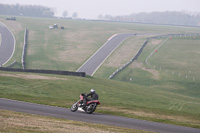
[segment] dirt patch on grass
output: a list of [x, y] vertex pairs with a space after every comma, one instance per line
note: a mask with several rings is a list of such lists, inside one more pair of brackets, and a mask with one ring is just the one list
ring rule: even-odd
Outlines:
[[52, 77], [37, 75], [33, 75], [19, 74], [0, 74], [0, 76], [12, 77], [26, 79], [34, 79], [49, 80], [67, 80], [67, 78], [62, 78]]
[[0, 132], [46, 132], [55, 133], [53, 132], [60, 133], [65, 133], [63, 132], [70, 133], [76, 133], [74, 132], [81, 133], [91, 132], [100, 133], [110, 133], [119, 132], [117, 133], [124, 132], [136, 132], [141, 133], [146, 131], [141, 131], [137, 130], [122, 128], [108, 126], [104, 125], [92, 124], [81, 122], [74, 121], [70, 120], [64, 120], [47, 117], [42, 116], [25, 114], [21, 113], [18, 113], [10, 111], [0, 110], [0, 122], [1, 120], [0, 127]]
[[152, 112], [147, 112], [143, 111], [133, 110], [123, 109], [115, 107], [101, 107], [103, 106], [99, 107], [101, 109], [106, 111], [107, 109], [107, 111], [120, 112], [131, 115], [138, 117], [140, 117], [145, 118], [143, 117], [156, 119], [169, 120], [174, 122], [178, 122], [191, 123], [191, 124], [199, 126], [200, 125], [200, 121], [199, 120], [188, 117], [181, 116], [175, 115], [170, 115], [160, 114]]
[[91, 32], [89, 31], [78, 31], [80, 32], [72, 33], [74, 32], [68, 33], [67, 32], [64, 36], [65, 40], [66, 40], [65, 48], [61, 50], [57, 53], [57, 59], [61, 61], [69, 62], [80, 63], [87, 59], [89, 54], [90, 56], [94, 51], [95, 48], [94, 43], [95, 45], [95, 39], [89, 38], [91, 36]]
[[58, 54], [57, 59], [53, 59], [56, 60], [62, 61], [66, 62], [69, 62], [80, 63], [87, 59], [88, 55], [92, 54], [93, 51], [88, 47], [90, 46], [79, 44], [81, 45], [71, 46], [73, 47], [69, 46], [70, 47], [71, 47], [70, 49], [58, 52]]
[[155, 79], [160, 79], [160, 75], [159, 72], [153, 69], [146, 69], [143, 64], [144, 63], [138, 62], [134, 62], [129, 66], [132, 68], [139, 68], [143, 70], [151, 73], [152, 74], [152, 78]]
[[[29, 36], [29, 47], [33, 46], [31, 45], [33, 44], [30, 44], [31, 41], [35, 39], [35, 36], [36, 32], [34, 31], [29, 31], [28, 36]], [[35, 49], [33, 48], [28, 48], [27, 51], [28, 49], [27, 53], [28, 51], [28, 55], [33, 55], [37, 52], [33, 50]]]
[[155, 46], [161, 43], [163, 40], [152, 39], [150, 43], [151, 46]]
[[119, 67], [120, 67], [130, 60], [137, 52], [141, 46], [143, 41], [144, 40], [141, 40], [135, 37], [130, 37], [132, 38], [129, 38], [123, 42], [124, 43], [120, 45], [107, 60], [104, 64], [106, 65], [104, 66], [109, 66], [114, 67], [112, 66]]
[[[65, 121], [53, 120], [46, 118], [42, 118], [35, 116], [37, 117], [32, 116], [28, 116], [16, 113], [17, 114], [13, 114], [9, 113], [6, 118], [2, 116], [0, 116], [2, 128], [5, 130], [7, 129], [11, 129], [26, 130], [30, 130], [38, 132], [67, 132], [71, 133], [83, 131], [88, 131], [88, 126], [87, 128], [82, 125], [82, 126], [77, 125], [73, 125], [73, 121]], [[96, 132], [94, 128], [90, 128], [91, 133], [92, 132]], [[6, 115], [5, 113], [4, 115]]]

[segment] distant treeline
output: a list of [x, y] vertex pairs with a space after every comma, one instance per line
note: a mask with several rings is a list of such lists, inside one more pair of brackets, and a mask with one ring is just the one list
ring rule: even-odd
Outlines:
[[99, 18], [101, 20], [115, 21], [130, 22], [148, 23], [159, 24], [179, 25], [196, 26], [200, 26], [200, 13], [195, 13], [191, 14], [184, 12], [179, 12], [175, 11], [171, 12], [168, 11], [164, 12], [158, 12], [144, 13], [140, 13], [128, 15], [118, 16], [104, 15], [106, 16], [99, 15], [98, 19]]
[[18, 15], [26, 16], [41, 17], [53, 17], [54, 15], [54, 13], [50, 8], [42, 6], [30, 5], [21, 5], [17, 4], [15, 5], [8, 5], [0, 4], [0, 14], [3, 15], [11, 15], [20, 16]]

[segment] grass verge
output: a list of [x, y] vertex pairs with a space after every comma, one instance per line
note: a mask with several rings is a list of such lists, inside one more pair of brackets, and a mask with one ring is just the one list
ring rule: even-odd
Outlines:
[[44, 132], [55, 132], [60, 133], [64, 132], [73, 133], [77, 132], [82, 133], [88, 132], [107, 133], [149, 133], [151, 132], [138, 130], [116, 127], [112, 126], [108, 126], [100, 124], [94, 124], [69, 120], [59, 119], [54, 118], [50, 117], [41, 116], [14, 112], [10, 111], [0, 110], [0, 122], [1, 120], [0, 127], [0, 132], [20, 133], [31, 132], [41, 133]]

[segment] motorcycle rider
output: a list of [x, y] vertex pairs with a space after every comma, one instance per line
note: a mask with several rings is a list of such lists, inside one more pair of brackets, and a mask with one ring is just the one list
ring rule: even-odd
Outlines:
[[[90, 93], [83, 97], [83, 106], [86, 106], [87, 105], [87, 101], [91, 101], [91, 100], [98, 100], [98, 94], [96, 93], [94, 89], [92, 89], [90, 90]], [[91, 96], [89, 97], [89, 96]], [[92, 97], [90, 98], [90, 97]]]

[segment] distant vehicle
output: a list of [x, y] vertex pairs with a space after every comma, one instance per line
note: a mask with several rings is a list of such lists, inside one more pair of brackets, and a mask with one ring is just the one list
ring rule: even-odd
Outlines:
[[6, 20], [14, 20], [15, 22], [16, 18], [14, 17], [9, 17], [11, 18], [6, 18]]
[[49, 29], [54, 29], [54, 27], [53, 26], [49, 26]]
[[94, 112], [98, 104], [99, 106], [100, 102], [98, 100], [94, 100], [88, 101], [86, 106], [83, 106], [83, 97], [87, 95], [84, 93], [83, 92], [80, 96], [80, 100], [77, 101], [77, 102], [72, 105], [71, 110], [73, 112], [77, 111], [79, 107], [80, 108], [83, 109], [86, 113], [90, 114]]
[[53, 28], [58, 28], [58, 26], [59, 25], [55, 24], [54, 23]]

